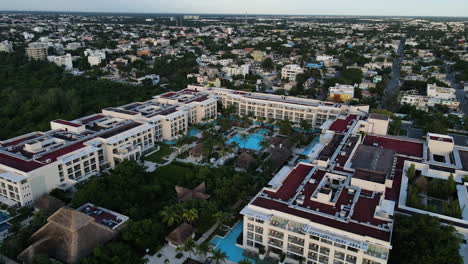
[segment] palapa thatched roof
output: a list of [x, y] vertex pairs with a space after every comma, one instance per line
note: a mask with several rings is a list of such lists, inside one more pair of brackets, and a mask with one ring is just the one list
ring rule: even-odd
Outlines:
[[30, 239], [32, 244], [21, 253], [17, 258], [26, 263], [32, 263], [35, 255], [42, 254], [52, 257], [66, 263], [76, 263], [83, 257], [90, 254], [98, 246], [112, 239], [118, 232], [96, 222], [94, 218], [71, 208], [63, 207], [48, 218], [48, 223], [32, 235]]
[[181, 245], [185, 243], [192, 235], [196, 230], [193, 226], [187, 223], [183, 223], [180, 225], [167, 236], [166, 239], [169, 242], [175, 245]]
[[39, 210], [54, 212], [56, 211], [65, 205], [65, 203], [61, 200], [53, 196], [51, 196], [47, 194], [46, 194], [41, 197], [34, 203], [34, 207]]
[[179, 186], [175, 186], [175, 188], [179, 201], [201, 200], [206, 200], [210, 198], [210, 195], [206, 194], [206, 187], [205, 182], [202, 182], [202, 183], [193, 189], [193, 190]]

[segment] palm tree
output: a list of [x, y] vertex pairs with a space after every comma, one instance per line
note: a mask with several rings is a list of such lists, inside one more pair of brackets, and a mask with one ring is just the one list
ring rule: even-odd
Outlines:
[[249, 135], [245, 133], [241, 133], [243, 134], [240, 134], [240, 138], [242, 142], [244, 147], [242, 148], [246, 148], [246, 144], [249, 137]]
[[190, 223], [191, 223], [195, 222], [198, 218], [198, 210], [194, 208], [190, 209], [184, 209], [183, 211], [182, 218], [186, 221]]
[[169, 206], [165, 206], [160, 213], [163, 219], [162, 218], [162, 222], [167, 224], [167, 226], [172, 226], [172, 225], [180, 223], [181, 219], [182, 221], [178, 208], [171, 207]]
[[218, 264], [225, 263], [226, 257], [227, 259], [227, 254], [219, 249], [214, 249], [211, 251], [212, 255], [208, 258], [213, 262], [213, 260], [215, 264]]
[[196, 247], [196, 251], [197, 255], [201, 256], [206, 263], [207, 256], [210, 251], [211, 251], [211, 247], [209, 243], [207, 242], [203, 242], [205, 243], [202, 243]]
[[192, 253], [195, 253], [196, 248], [197, 250], [197, 245], [194, 240], [190, 238], [181, 246], [176, 249], [179, 252], [187, 252], [189, 253], [189, 257], [191, 260]]
[[223, 224], [231, 215], [230, 213], [222, 211], [219, 211], [212, 216], [221, 224]]
[[311, 126], [309, 122], [306, 121], [308, 120], [302, 119], [300, 121], [300, 125], [303, 131], [301, 132], [304, 132], [311, 129]]
[[247, 259], [242, 259], [244, 260], [239, 261], [238, 264], [252, 264], [252, 262], [251, 261]]
[[265, 117], [261, 116], [256, 119], [261, 123], [262, 127], [263, 126], [266, 119]]
[[263, 138], [262, 142], [261, 140], [259, 144], [263, 150], [264, 149], [265, 149], [269, 147], [270, 145], [270, 144], [266, 138]]

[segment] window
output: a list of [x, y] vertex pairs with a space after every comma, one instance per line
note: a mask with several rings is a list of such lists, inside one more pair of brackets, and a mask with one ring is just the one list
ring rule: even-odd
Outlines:
[[320, 253], [325, 255], [329, 255], [330, 249], [326, 247], [322, 247], [324, 246], [320, 247]]
[[334, 255], [335, 259], [342, 260], [344, 260], [345, 256], [345, 254], [343, 252], [335, 251]]

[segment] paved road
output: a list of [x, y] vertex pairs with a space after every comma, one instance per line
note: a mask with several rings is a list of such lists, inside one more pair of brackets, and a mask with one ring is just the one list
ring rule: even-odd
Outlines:
[[391, 110], [393, 109], [388, 109], [392, 106], [388, 105], [387, 104], [386, 99], [390, 96], [397, 95], [399, 92], [400, 70], [400, 66], [403, 59], [404, 49], [404, 47], [406, 39], [404, 37], [400, 42], [399, 48], [398, 48], [397, 52], [397, 56], [394, 60], [392, 67], [392, 69], [389, 82], [384, 93], [384, 97], [382, 103], [382, 108]]
[[[408, 124], [402, 124], [402, 128], [406, 130], [407, 132], [407, 136], [411, 138], [417, 139], [421, 139], [426, 135], [423, 129], [421, 129], [415, 128]], [[456, 145], [468, 147], [468, 135], [453, 134], [449, 133], [448, 135], [452, 136], [454, 138], [455, 144]]]
[[468, 100], [466, 100], [465, 95], [464, 89], [460, 87], [459, 86], [455, 78], [455, 74], [450, 70], [450, 66], [446, 63], [444, 66], [445, 73], [447, 74], [447, 79], [450, 83], [452, 88], [456, 89], [456, 94], [457, 98], [460, 103], [460, 109], [464, 114], [468, 114]]

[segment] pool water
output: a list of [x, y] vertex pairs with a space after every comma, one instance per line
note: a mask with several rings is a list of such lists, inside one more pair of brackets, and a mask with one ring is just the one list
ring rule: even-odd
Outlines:
[[1, 211], [0, 212], [0, 223], [1, 223], [9, 219], [10, 217], [8, 213]]
[[308, 156], [308, 155], [319, 141], [321, 137], [317, 136], [312, 140], [312, 143], [303, 151], [302, 155]]
[[1, 233], [9, 229], [10, 228], [10, 224], [9, 224], [5, 222], [5, 223], [0, 224], [0, 233]]
[[269, 132], [270, 131], [266, 129], [262, 129], [257, 132], [253, 134], [249, 134], [247, 139], [243, 140], [241, 136], [241, 133], [239, 133], [232, 138], [230, 139], [225, 143], [230, 144], [234, 142], [238, 143], [240, 148], [249, 149], [258, 151], [261, 150], [260, 142], [263, 140], [265, 134]]
[[167, 140], [162, 142], [168, 145], [174, 145], [178, 142], [174, 140]]
[[191, 127], [188, 133], [189, 138], [190, 137], [194, 137], [200, 133], [200, 131], [196, 128], [192, 127], [192, 129]]
[[221, 250], [221, 251], [226, 253], [228, 257], [228, 260], [237, 263], [242, 260], [246, 259], [250, 260], [252, 264], [256, 263], [255, 261], [249, 258], [243, 256], [244, 249], [241, 248], [235, 245], [238, 237], [243, 229], [243, 221], [241, 220], [235, 225], [227, 235], [223, 238], [216, 236], [211, 240], [211, 244], [217, 249]]

